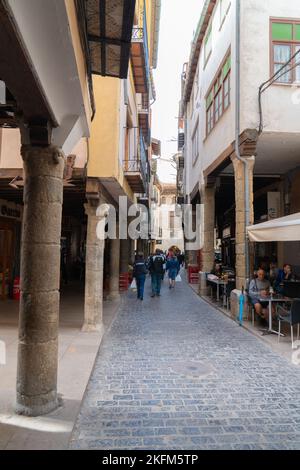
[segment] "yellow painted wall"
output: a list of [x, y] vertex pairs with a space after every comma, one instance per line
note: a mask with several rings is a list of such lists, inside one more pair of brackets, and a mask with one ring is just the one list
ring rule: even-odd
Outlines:
[[123, 170], [119, 162], [120, 118], [120, 112], [121, 80], [109, 77], [94, 76], [93, 81], [96, 109], [96, 113], [91, 128], [91, 134], [89, 142], [88, 177], [109, 178], [115, 178], [128, 196], [132, 201], [134, 196], [132, 191], [124, 175]]
[[88, 124], [90, 124], [92, 111], [91, 110], [89, 91], [88, 85], [86, 65], [85, 57], [82, 48], [80, 35], [78, 25], [77, 15], [76, 8], [74, 0], [65, 0], [66, 9], [68, 16], [69, 23], [71, 36], [72, 38], [77, 65], [80, 82], [84, 99], [85, 110], [87, 118]]
[[118, 167], [119, 143], [119, 119], [120, 91], [121, 81], [115, 78], [94, 76], [93, 81], [96, 106], [96, 114], [92, 123], [91, 130], [91, 135], [89, 143], [89, 152], [88, 177], [118, 177], [119, 171]]

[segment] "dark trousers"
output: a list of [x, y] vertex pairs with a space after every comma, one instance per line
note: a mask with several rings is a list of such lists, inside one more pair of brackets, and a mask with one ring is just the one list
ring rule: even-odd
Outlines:
[[151, 275], [152, 285], [152, 293], [158, 295], [160, 294], [161, 288], [162, 279], [162, 275], [161, 273], [159, 274], [154, 273]]
[[136, 277], [137, 289], [137, 295], [138, 299], [143, 299], [144, 295], [144, 289], [146, 277], [145, 273], [144, 275], [140, 275]]

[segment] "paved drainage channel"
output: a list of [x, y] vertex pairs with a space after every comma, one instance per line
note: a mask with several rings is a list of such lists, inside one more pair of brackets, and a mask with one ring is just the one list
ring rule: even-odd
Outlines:
[[210, 375], [215, 372], [215, 370], [209, 363], [201, 362], [180, 362], [173, 364], [171, 367], [171, 371], [172, 371], [178, 374], [187, 376], [192, 377], [199, 378], [203, 377], [204, 378]]

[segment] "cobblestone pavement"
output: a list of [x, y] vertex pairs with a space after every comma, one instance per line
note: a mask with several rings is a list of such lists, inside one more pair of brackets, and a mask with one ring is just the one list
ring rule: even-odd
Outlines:
[[292, 365], [272, 351], [268, 346], [203, 301], [184, 282], [176, 284], [176, 289], [170, 291], [165, 284], [160, 298], [151, 299], [149, 282], [146, 288], [147, 294], [144, 303], [137, 301], [132, 293], [124, 297], [119, 314], [103, 341], [73, 433], [70, 449], [148, 449], [184, 450], [221, 449], [300, 449], [300, 368]]

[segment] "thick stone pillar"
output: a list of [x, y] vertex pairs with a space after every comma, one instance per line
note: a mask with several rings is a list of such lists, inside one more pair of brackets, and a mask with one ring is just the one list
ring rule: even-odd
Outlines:
[[21, 151], [24, 163], [24, 170], [25, 176], [23, 230], [21, 248], [21, 294], [19, 325], [19, 338], [17, 380], [17, 393], [16, 412], [23, 415], [36, 416], [51, 412], [58, 406], [57, 389], [58, 343], [59, 297], [60, 273], [60, 246], [63, 192], [63, 182], [64, 160], [62, 153], [58, 148], [52, 146], [42, 147], [33, 147], [29, 145], [23, 145]]
[[[110, 280], [109, 293], [108, 300], [117, 300], [120, 298], [119, 287], [120, 263], [120, 240], [121, 239], [118, 238], [110, 240]], [[118, 236], [118, 227], [117, 229], [117, 238]]]
[[123, 273], [127, 273], [130, 259], [131, 244], [131, 240], [129, 239], [125, 239], [127, 240], [120, 240], [120, 272]]
[[[246, 224], [245, 201], [245, 164], [234, 156], [233, 155], [232, 160], [234, 168], [235, 186], [236, 216], [236, 287], [239, 291], [242, 287], [246, 288], [247, 279], [246, 266]], [[255, 156], [251, 157], [248, 157], [248, 167], [249, 189], [249, 202], [250, 212], [249, 217], [250, 219], [249, 223], [251, 226], [254, 222], [253, 197], [253, 173], [255, 162]]]
[[208, 291], [206, 280], [206, 273], [210, 273], [214, 266], [215, 254], [215, 248], [214, 244], [215, 240], [215, 185], [207, 186], [203, 185], [201, 189], [201, 202], [203, 210], [202, 211], [201, 229], [202, 263], [202, 275], [200, 275], [200, 282], [199, 291], [200, 295], [207, 295]]
[[103, 282], [104, 260], [104, 250], [105, 244], [104, 233], [105, 227], [103, 221], [106, 214], [106, 205], [99, 207], [99, 203], [96, 199], [96, 202], [89, 201], [85, 206], [85, 210], [88, 217], [86, 253], [85, 297], [84, 316], [84, 323], [82, 331], [88, 332], [101, 331], [103, 327], [102, 319], [103, 313]]

